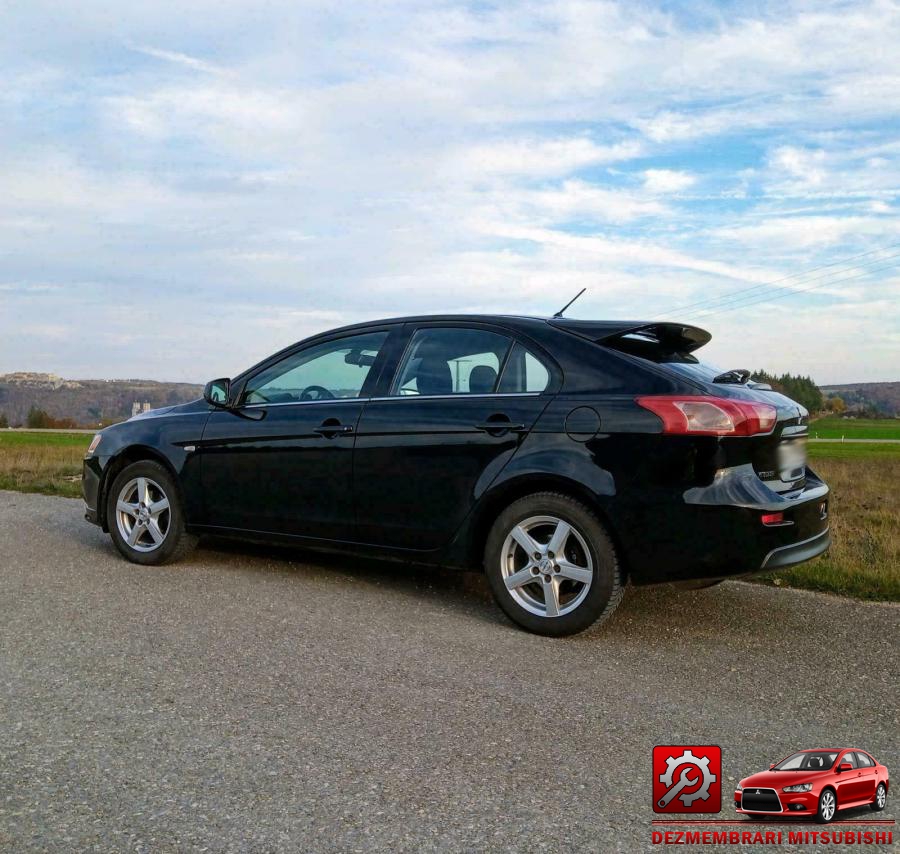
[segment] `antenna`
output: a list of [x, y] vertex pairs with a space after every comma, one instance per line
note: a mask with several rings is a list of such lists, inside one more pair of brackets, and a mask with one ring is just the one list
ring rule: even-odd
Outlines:
[[561, 318], [566, 310], [586, 291], [586, 287], [579, 291], [573, 299], [568, 302], [565, 306], [553, 315], [554, 318]]

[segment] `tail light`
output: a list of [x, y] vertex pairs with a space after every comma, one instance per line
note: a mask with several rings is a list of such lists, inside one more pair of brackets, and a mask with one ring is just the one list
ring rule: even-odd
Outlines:
[[663, 422], [663, 434], [727, 436], [751, 436], [770, 433], [774, 428], [777, 418], [776, 408], [772, 404], [705, 396], [646, 396], [637, 398], [638, 405], [655, 413]]

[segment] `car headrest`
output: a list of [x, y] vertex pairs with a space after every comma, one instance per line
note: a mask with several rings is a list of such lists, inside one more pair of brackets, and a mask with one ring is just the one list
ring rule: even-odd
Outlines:
[[469, 392], [475, 394], [488, 394], [494, 391], [497, 378], [497, 371], [492, 367], [488, 365], [480, 365], [473, 368], [470, 373], [469, 380]]
[[430, 395], [451, 394], [453, 390], [452, 373], [448, 362], [440, 356], [435, 355], [423, 357], [417, 368], [416, 377], [416, 385], [419, 395]]

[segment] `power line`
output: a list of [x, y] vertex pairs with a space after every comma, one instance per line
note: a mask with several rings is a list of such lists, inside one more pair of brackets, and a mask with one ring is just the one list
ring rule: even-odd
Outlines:
[[[802, 279], [812, 273], [833, 267], [848, 264], [848, 262], [874, 254], [883, 252], [900, 247], [900, 242], [845, 258], [796, 273], [716, 297], [702, 300], [688, 304], [679, 306], [662, 313], [661, 318], [666, 316], [713, 303], [726, 302], [758, 290], [768, 288], [793, 279]], [[852, 266], [865, 266], [870, 263], [877, 263], [886, 259], [882, 256], [864, 264]], [[839, 274], [846, 271], [833, 271], [824, 276]], [[823, 276], [807, 281], [816, 281]], [[807, 282], [798, 282], [799, 285]], [[896, 257], [892, 255], [887, 257]]]
[[865, 278], [875, 272], [900, 267], [900, 261], [870, 269], [858, 275], [835, 280], [830, 280], [801, 289], [781, 289], [783, 293], [762, 297], [757, 299], [751, 298], [749, 302], [723, 307], [714, 306], [709, 310], [702, 310], [691, 316], [696, 319], [702, 319], [709, 316], [775, 300], [798, 294], [804, 293], [824, 287]]
[[[819, 276], [795, 282], [791, 285], [805, 285], [823, 280], [822, 287], [834, 281], [834, 277], [860, 269], [866, 274], [882, 269], [882, 267], [870, 267], [869, 264], [880, 264], [885, 261], [900, 257], [900, 252], [878, 258], [862, 264], [854, 265]], [[757, 294], [750, 293], [751, 289], [747, 289], [743, 295], [737, 294], [711, 301], [708, 305], [709, 309], [719, 309], [735, 303], [740, 303], [747, 299], [752, 299], [758, 296], [765, 296], [761, 293]], [[804, 288], [782, 286], [773, 287], [774, 292], [780, 292], [785, 295], [797, 292], [803, 292]], [[695, 304], [698, 308], [688, 314], [695, 314], [706, 310], [704, 303], [700, 302]]]

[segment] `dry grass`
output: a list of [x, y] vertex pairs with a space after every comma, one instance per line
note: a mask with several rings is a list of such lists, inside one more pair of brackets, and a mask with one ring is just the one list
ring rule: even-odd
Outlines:
[[76, 497], [81, 495], [80, 477], [84, 453], [91, 439], [90, 435], [76, 434], [0, 432], [0, 489]]
[[833, 545], [827, 554], [811, 562], [763, 578], [773, 583], [837, 593], [868, 599], [900, 601], [900, 458], [900, 453], [863, 455], [855, 448], [846, 457], [818, 458], [814, 449], [810, 465], [831, 486], [830, 517]]
[[[834, 544], [827, 555], [793, 569], [762, 577], [768, 583], [832, 592], [868, 599], [900, 601], [900, 445], [841, 445], [811, 444], [811, 465], [832, 487], [830, 519]], [[80, 497], [80, 475], [82, 458], [91, 436], [80, 434], [19, 433], [0, 431], [0, 488], [73, 497]]]

